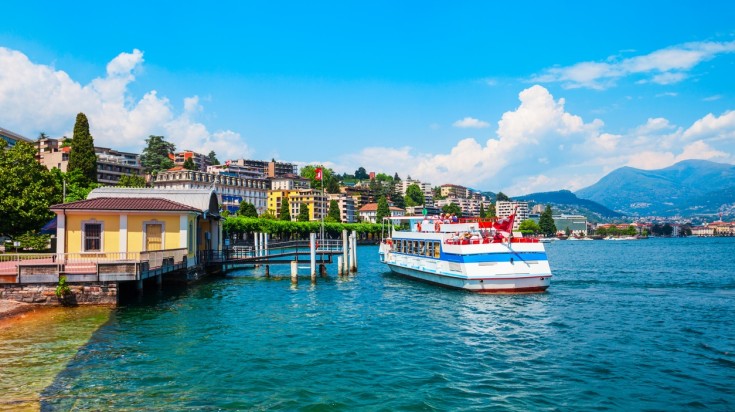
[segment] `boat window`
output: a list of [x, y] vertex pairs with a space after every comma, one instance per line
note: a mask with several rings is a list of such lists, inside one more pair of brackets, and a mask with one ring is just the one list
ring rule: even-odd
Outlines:
[[419, 248], [418, 241], [413, 241], [413, 254], [419, 254]]
[[422, 255], [424, 254], [425, 248], [425, 242], [420, 240], [418, 249], [417, 254]]
[[440, 256], [440, 245], [437, 243], [436, 242], [434, 249], [434, 258], [437, 258], [437, 260]]
[[427, 246], [425, 256], [429, 257], [433, 255], [434, 243], [435, 242], [427, 242]]

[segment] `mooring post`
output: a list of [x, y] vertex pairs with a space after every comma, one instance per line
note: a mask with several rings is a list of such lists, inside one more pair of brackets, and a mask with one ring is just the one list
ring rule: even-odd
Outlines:
[[294, 260], [295, 261], [291, 261], [291, 283], [293, 284], [297, 284], [298, 282], [298, 262]]
[[255, 257], [259, 256], [259, 246], [260, 242], [259, 241], [259, 234], [258, 232], [254, 232], [253, 235], [254, 245], [253, 256]]
[[347, 235], [347, 231], [345, 228], [342, 232], [342, 238], [343, 248], [342, 259], [343, 257], [342, 264], [343, 264], [342, 269], [342, 273], [347, 275], [348, 271], [348, 248], [349, 250]]
[[319, 269], [320, 274], [322, 277], [326, 277], [327, 275], [326, 267], [325, 264], [321, 263], [320, 262]]
[[269, 235], [268, 233], [264, 233], [264, 253], [267, 257], [268, 253], [269, 255], [268, 248]]
[[350, 249], [350, 250], [352, 254], [351, 268], [350, 269], [352, 273], [357, 272], [357, 242], [356, 231], [353, 230], [351, 236], [351, 241], [352, 245]]
[[310, 248], [310, 273], [313, 279], [316, 274], [316, 233], [310, 233], [310, 240], [309, 244]]
[[162, 287], [162, 274], [160, 274], [156, 276], [156, 283], [158, 288], [161, 289]]
[[338, 276], [342, 276], [343, 274], [343, 257], [341, 256], [337, 256], [337, 262], [338, 272]]

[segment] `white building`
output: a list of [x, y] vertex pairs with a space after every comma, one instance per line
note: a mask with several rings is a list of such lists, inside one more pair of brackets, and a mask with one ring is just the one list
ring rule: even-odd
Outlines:
[[517, 231], [521, 222], [529, 218], [529, 211], [528, 202], [502, 201], [496, 201], [496, 215], [499, 219], [507, 217], [516, 212], [513, 229]]
[[[362, 222], [376, 223], [377, 217], [377, 203], [370, 203], [365, 205], [359, 209], [359, 216]], [[405, 210], [394, 206], [389, 206], [391, 217], [398, 217], [405, 216]]]
[[177, 166], [167, 171], [159, 172], [153, 179], [152, 184], [155, 188], [170, 189], [204, 189], [213, 188], [217, 194], [221, 206], [232, 214], [238, 211], [241, 202], [246, 202], [254, 205], [259, 215], [267, 210], [268, 186], [267, 179], [244, 179], [226, 175], [187, 170]]

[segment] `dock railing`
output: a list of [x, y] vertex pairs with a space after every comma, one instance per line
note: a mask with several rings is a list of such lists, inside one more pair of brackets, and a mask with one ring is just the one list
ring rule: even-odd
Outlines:
[[160, 268], [177, 268], [186, 263], [187, 248], [142, 252], [95, 252], [73, 253], [42, 253], [0, 254], [0, 283], [57, 283], [60, 276], [66, 276], [68, 282], [119, 281], [140, 280], [143, 272], [154, 270], [161, 272]]

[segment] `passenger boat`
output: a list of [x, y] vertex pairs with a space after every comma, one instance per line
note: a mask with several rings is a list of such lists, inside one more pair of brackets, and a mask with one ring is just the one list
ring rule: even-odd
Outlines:
[[543, 243], [536, 239], [513, 236], [512, 229], [514, 215], [501, 221], [474, 219], [463, 219], [456, 222], [420, 217], [389, 218], [404, 224], [390, 227], [390, 237], [384, 237], [379, 248], [380, 260], [394, 272], [411, 278], [449, 287], [480, 293], [521, 293], [545, 291], [549, 286], [552, 275]]

